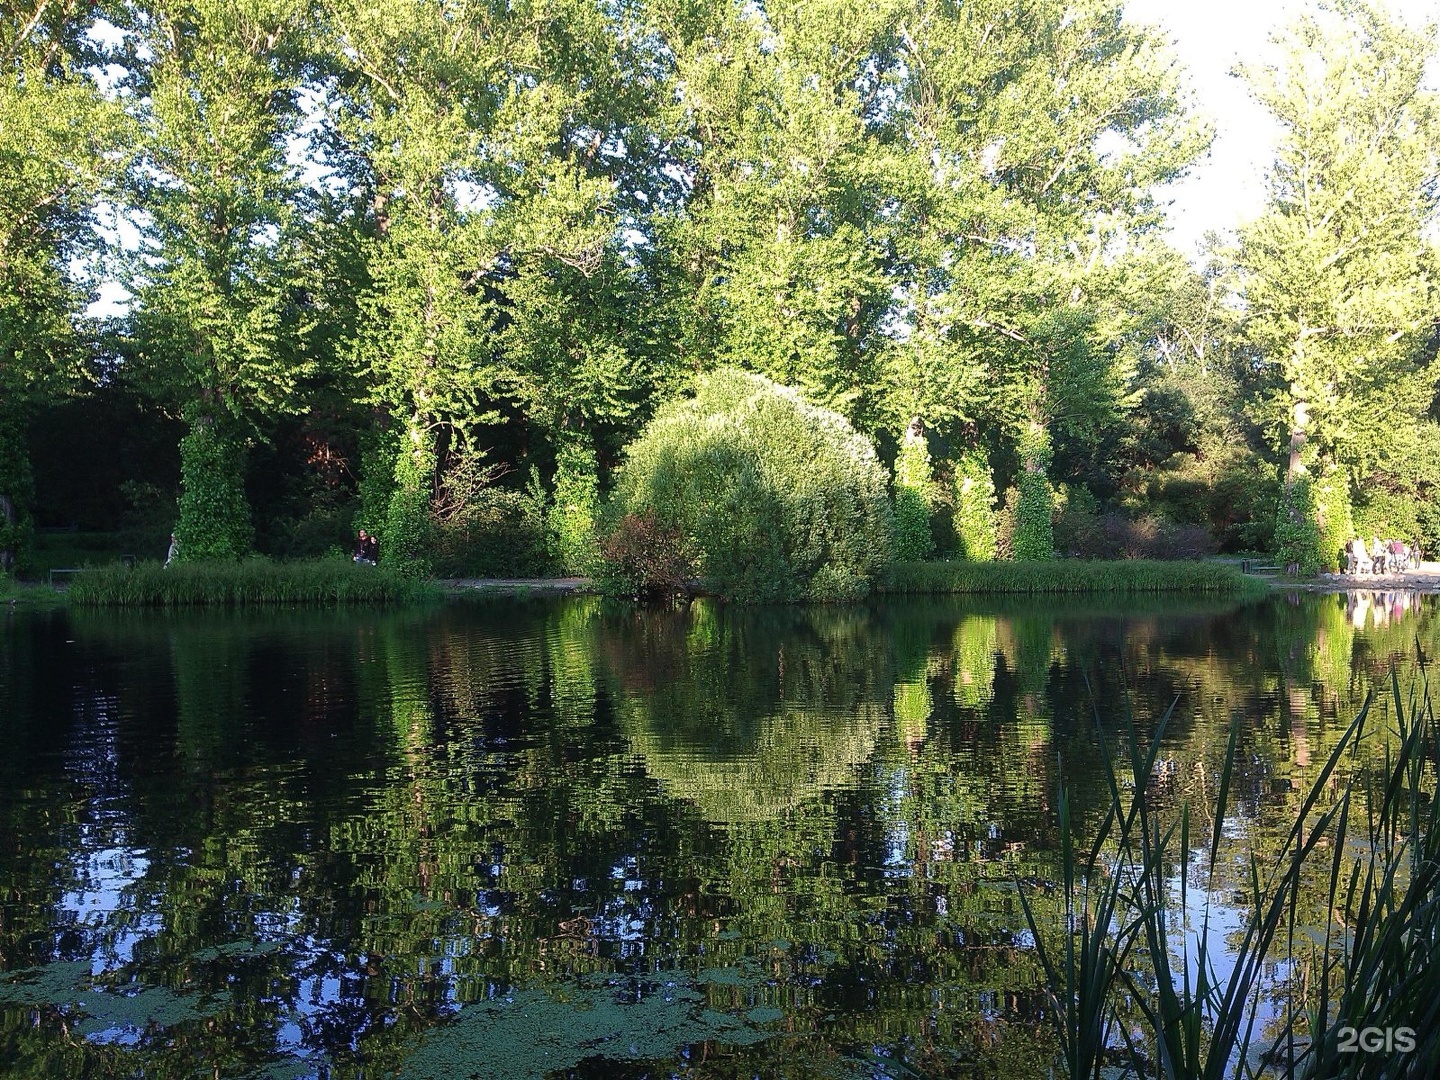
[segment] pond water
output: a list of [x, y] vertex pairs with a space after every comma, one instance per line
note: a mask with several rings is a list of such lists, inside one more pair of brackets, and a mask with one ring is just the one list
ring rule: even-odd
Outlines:
[[1239, 843], [1262, 849], [1278, 832], [1367, 691], [1408, 676], [1440, 636], [1435, 598], [1378, 593], [1361, 597], [1287, 596], [1248, 606], [1058, 601], [999, 604], [926, 599], [846, 608], [733, 609], [707, 602], [647, 611], [590, 598], [485, 600], [410, 611], [141, 614], [0, 613], [0, 1073], [16, 1076], [539, 1077], [1044, 1075], [1054, 1050], [1041, 974], [1017, 890], [1027, 889], [1041, 924], [1060, 926], [1057, 794], [1066, 785], [1082, 835], [1107, 805], [1102, 753], [1122, 754], [1125, 709], [1144, 733], [1175, 706], [1150, 794], [1162, 804], [1212, 795], [1232, 718], [1242, 725], [1231, 828]]

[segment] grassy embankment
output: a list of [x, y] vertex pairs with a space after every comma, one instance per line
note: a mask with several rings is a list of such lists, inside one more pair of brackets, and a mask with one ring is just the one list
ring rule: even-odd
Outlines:
[[259, 559], [240, 562], [213, 562], [177, 565], [167, 568], [157, 563], [142, 563], [131, 569], [118, 564], [77, 574], [69, 589], [69, 603], [84, 606], [164, 607], [197, 606], [243, 606], [305, 604], [364, 604], [412, 602], [438, 597], [439, 589], [428, 581], [414, 579], [385, 568], [357, 566], [347, 560], [332, 559], [290, 563], [275, 563]]
[[1265, 581], [1242, 574], [1235, 567], [1221, 563], [1188, 561], [1165, 562], [1136, 560], [1108, 561], [1052, 560], [1039, 562], [1006, 562], [978, 563], [933, 561], [894, 564], [888, 583], [881, 586], [880, 592], [913, 594], [1139, 594], [1168, 592], [1219, 595], [1242, 598], [1264, 595], [1269, 589]]
[[[179, 565], [166, 569], [156, 562], [139, 563], [132, 570], [118, 564], [90, 568], [72, 578], [68, 601], [85, 606], [249, 606], [270, 604], [414, 602], [442, 595], [436, 583], [415, 580], [385, 568], [357, 567], [344, 558], [281, 563], [256, 558], [237, 563], [221, 562]], [[1234, 566], [1211, 562], [1177, 562], [1057, 560], [1031, 563], [924, 562], [896, 564], [878, 592], [893, 594], [963, 594], [1019, 597], [1028, 595], [1123, 596], [1185, 594], [1240, 599], [1263, 595], [1269, 590], [1265, 581], [1241, 574]], [[56, 596], [49, 588], [0, 582], [0, 600], [39, 603]]]
[[17, 581], [12, 575], [0, 574], [0, 605], [23, 605], [29, 607], [55, 607], [64, 604], [64, 599], [62, 595], [44, 585]]

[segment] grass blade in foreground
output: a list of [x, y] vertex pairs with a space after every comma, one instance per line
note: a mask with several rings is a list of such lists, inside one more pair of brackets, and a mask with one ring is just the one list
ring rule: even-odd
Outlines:
[[[1118, 1064], [1113, 1034], [1120, 1030], [1126, 1043], [1129, 1075], [1201, 1080], [1254, 1075], [1329, 1077], [1431, 1077], [1440, 1074], [1440, 847], [1435, 777], [1440, 738], [1427, 692], [1406, 703], [1392, 675], [1399, 742], [1374, 785], [1360, 757], [1372, 712], [1369, 698], [1347, 727], [1302, 799], [1294, 822], [1274, 857], [1248, 860], [1247, 916], [1231, 950], [1229, 977], [1219, 978], [1209, 944], [1211, 909], [1207, 895], [1194, 955], [1183, 930], [1177, 943], [1170, 927], [1177, 914], [1184, 916], [1191, 859], [1191, 808], [1187, 802], [1167, 827], [1145, 799], [1173, 704], [1144, 748], [1127, 709], [1131, 789], [1121, 790], [1097, 719], [1111, 801], [1087, 861], [1075, 866], [1068, 797], [1061, 795], [1066, 914], [1064, 950], [1043, 944], [1054, 929], [1038, 926], [1028, 901], [1023, 906], [1046, 972], [1062, 1044], [1064, 1073], [1074, 1080], [1099, 1076], [1104, 1063]], [[1285, 954], [1293, 961], [1297, 908], [1306, 866], [1327, 843], [1328, 900], [1341, 925], [1326, 927], [1320, 954], [1284, 982], [1275, 983], [1267, 972], [1283, 926]], [[1238, 746], [1238, 726], [1232, 724], [1204, 847], [1207, 894], [1214, 894]], [[1272, 994], [1280, 1004], [1266, 1054], [1257, 1058], [1253, 1048], [1260, 999]], [[1348, 849], [1357, 797], [1367, 810], [1366, 844], [1359, 855]], [[1137, 1008], [1142, 1021], [1138, 1038], [1116, 1022], [1123, 1007]], [[1179, 865], [1180, 911], [1171, 908], [1172, 867]], [[1336, 789], [1337, 774], [1347, 756], [1355, 760], [1355, 773]], [[1367, 1052], [1357, 1034], [1369, 1030], [1369, 1041], [1388, 1038], [1379, 1051]]]

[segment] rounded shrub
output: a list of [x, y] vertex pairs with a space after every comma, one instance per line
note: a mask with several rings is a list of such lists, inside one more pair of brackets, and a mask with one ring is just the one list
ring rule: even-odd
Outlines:
[[616, 487], [613, 509], [617, 516], [652, 514], [656, 528], [677, 531], [694, 554], [700, 579], [722, 596], [742, 601], [846, 600], [863, 596], [890, 560], [892, 524], [885, 471], [871, 445], [842, 416], [809, 403], [801, 394], [757, 375], [728, 368], [701, 378], [694, 397], [666, 404], [630, 448]]

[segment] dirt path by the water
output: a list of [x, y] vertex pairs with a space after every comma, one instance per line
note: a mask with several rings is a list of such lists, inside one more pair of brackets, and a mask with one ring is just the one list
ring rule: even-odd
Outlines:
[[[1307, 581], [1291, 581], [1272, 574], [1261, 575], [1279, 589], [1331, 593], [1358, 591], [1392, 591], [1401, 590], [1440, 595], [1440, 562], [1424, 562], [1418, 569], [1392, 574], [1324, 574]], [[472, 592], [498, 594], [521, 594], [526, 593], [567, 594], [593, 591], [592, 579], [584, 577], [533, 579], [441, 579], [439, 584], [454, 592]]]
[[572, 593], [588, 591], [591, 586], [591, 579], [583, 577], [565, 577], [561, 578], [527, 579], [441, 579], [440, 584], [450, 590], [501, 593], [543, 592], [548, 593]]
[[1440, 562], [1422, 562], [1418, 569], [1388, 574], [1322, 574], [1310, 581], [1299, 582], [1277, 581], [1278, 585], [1285, 588], [1328, 593], [1352, 591], [1391, 591], [1402, 590], [1429, 593], [1440, 593]]

